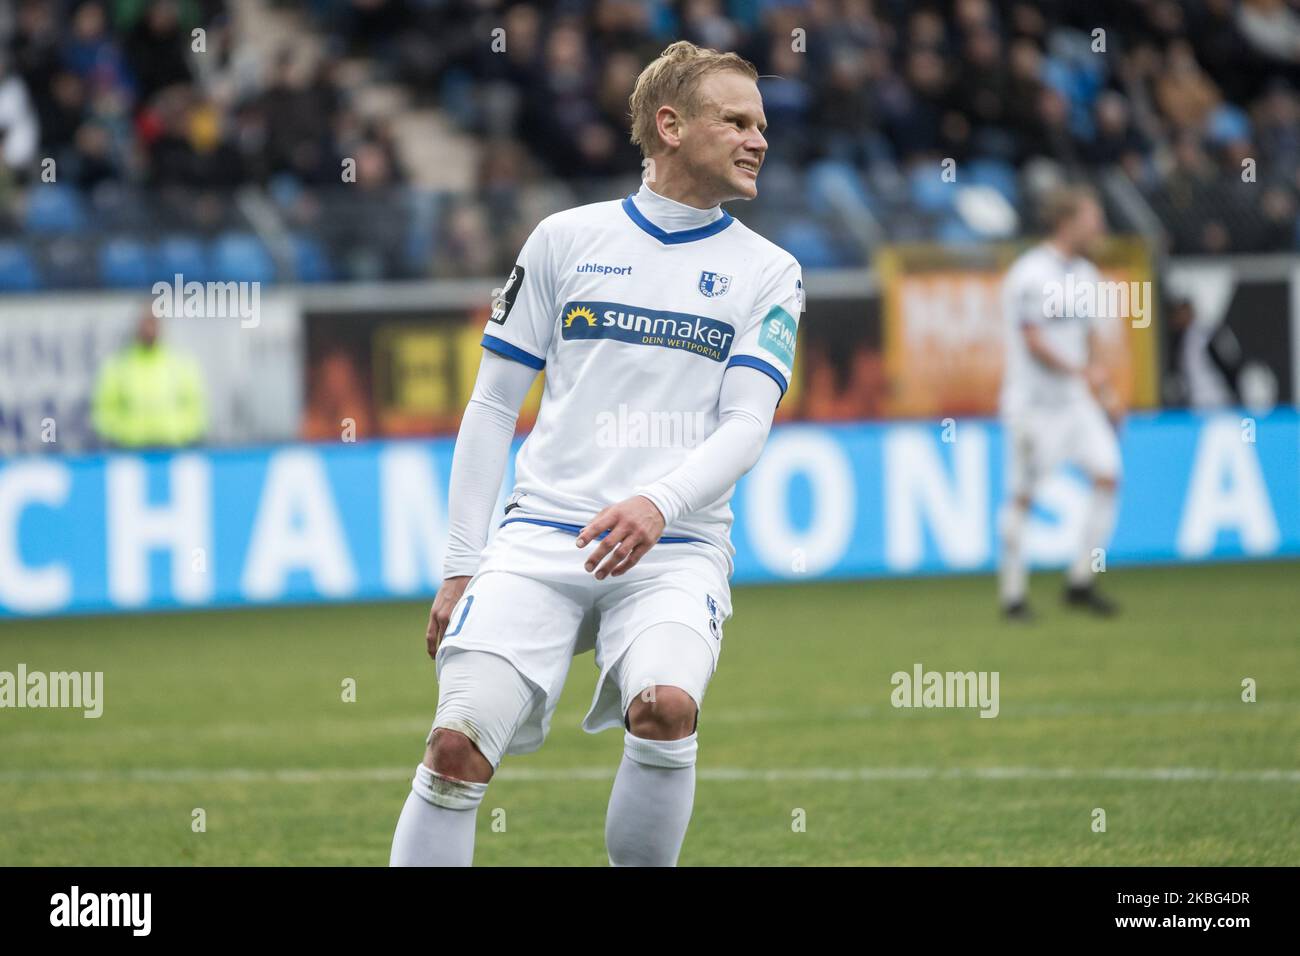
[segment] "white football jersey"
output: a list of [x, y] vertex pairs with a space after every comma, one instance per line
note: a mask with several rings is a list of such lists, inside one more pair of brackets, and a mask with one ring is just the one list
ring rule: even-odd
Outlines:
[[[482, 345], [493, 352], [545, 372], [544, 391], [538, 418], [516, 459], [516, 483], [501, 523], [523, 520], [576, 533], [601, 510], [670, 472], [718, 426], [721, 382], [728, 367], [747, 366], [771, 377], [784, 393], [793, 372], [796, 335], [804, 294], [797, 260], [722, 211], [692, 210], [650, 193], [645, 185], [636, 196], [574, 208], [545, 218], [529, 237], [487, 324]], [[716, 501], [666, 527], [660, 543], [700, 541], [717, 546], [731, 560], [729, 490]], [[645, 215], [670, 205], [713, 220], [695, 228], [666, 231]]]
[[1075, 365], [1087, 364], [1090, 330], [1098, 320], [1096, 292], [1100, 274], [1092, 262], [1082, 257], [1068, 258], [1046, 241], [1024, 252], [1009, 268], [1002, 287], [1005, 345], [1004, 374], [1001, 395], [1001, 412], [1011, 416], [1033, 407], [1059, 407], [1091, 396], [1086, 384], [1077, 376], [1068, 375], [1044, 365], [1029, 352], [1022, 329], [1029, 323], [1041, 329], [1048, 347], [1063, 360]]

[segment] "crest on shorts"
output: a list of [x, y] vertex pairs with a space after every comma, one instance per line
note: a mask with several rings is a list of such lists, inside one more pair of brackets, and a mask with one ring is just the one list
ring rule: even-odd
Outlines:
[[720, 631], [719, 608], [714, 598], [710, 595], [706, 594], [706, 605], [710, 616], [710, 620], [709, 624], [711, 632], [716, 639], [720, 639]]
[[702, 295], [712, 298], [725, 295], [729, 289], [731, 280], [730, 276], [708, 271], [701, 271], [698, 288]]

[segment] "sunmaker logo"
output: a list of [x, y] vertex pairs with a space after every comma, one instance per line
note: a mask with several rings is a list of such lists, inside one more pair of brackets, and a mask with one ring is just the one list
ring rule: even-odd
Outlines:
[[690, 314], [644, 309], [610, 302], [568, 302], [562, 310], [562, 339], [569, 340], [611, 339], [633, 344], [648, 345], [692, 352], [721, 363], [728, 357], [735, 334], [734, 326], [719, 320]]

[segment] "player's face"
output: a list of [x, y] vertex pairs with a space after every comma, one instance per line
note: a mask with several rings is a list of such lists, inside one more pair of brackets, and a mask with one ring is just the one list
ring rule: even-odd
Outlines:
[[1082, 203], [1075, 217], [1074, 230], [1074, 246], [1081, 253], [1096, 253], [1106, 233], [1106, 224], [1103, 210], [1098, 203], [1090, 200]]
[[709, 194], [716, 203], [738, 198], [751, 199], [757, 196], [757, 178], [767, 147], [763, 133], [767, 125], [756, 82], [739, 73], [728, 71], [707, 75], [701, 82], [699, 91], [701, 106], [699, 113], [686, 122], [682, 142], [682, 154], [703, 192]]

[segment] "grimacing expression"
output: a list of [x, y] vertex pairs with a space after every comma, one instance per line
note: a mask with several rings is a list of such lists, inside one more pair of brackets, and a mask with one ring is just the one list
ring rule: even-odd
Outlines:
[[698, 93], [700, 106], [697, 112], [682, 121], [680, 155], [699, 182], [716, 195], [719, 202], [735, 199], [753, 199], [757, 194], [757, 176], [768, 146], [763, 134], [767, 125], [757, 84], [743, 74], [729, 70], [706, 75], [700, 82]]

